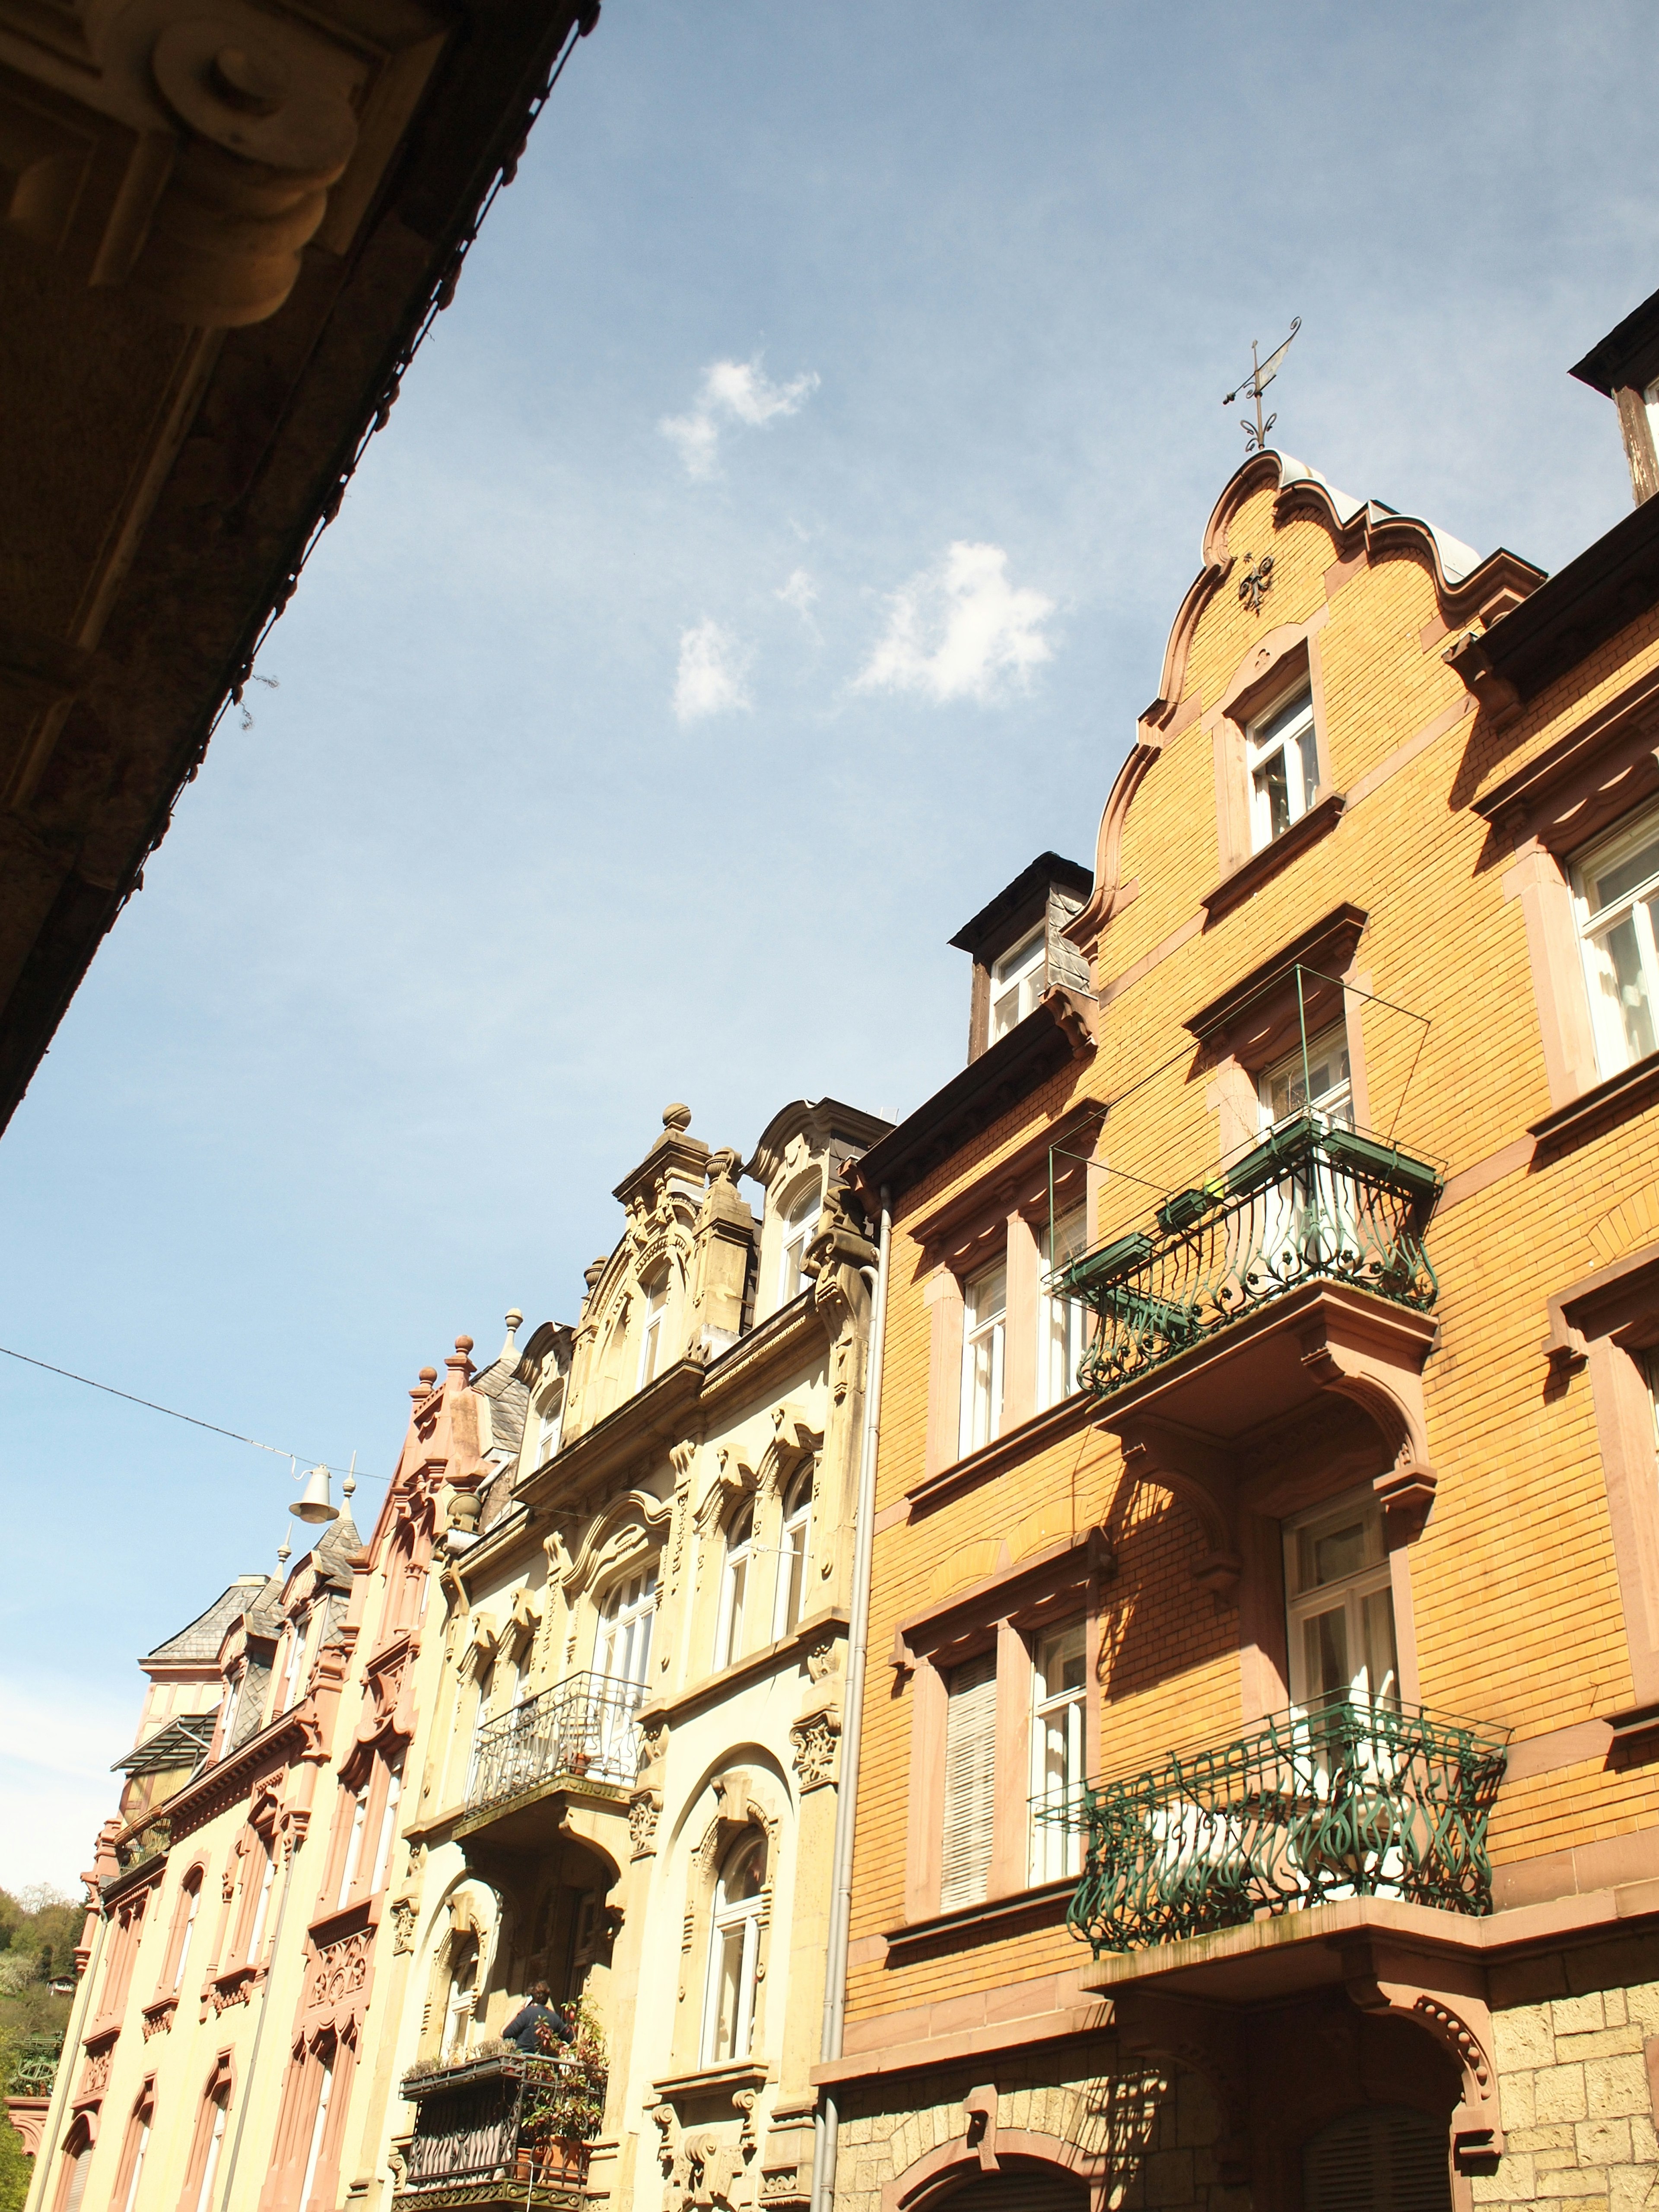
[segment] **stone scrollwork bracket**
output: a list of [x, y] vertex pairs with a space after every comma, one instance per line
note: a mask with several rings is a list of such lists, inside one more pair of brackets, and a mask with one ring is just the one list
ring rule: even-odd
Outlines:
[[1477, 1965], [1435, 1960], [1375, 1942], [1343, 1947], [1344, 1982], [1351, 2000], [1364, 2011], [1394, 2014], [1434, 2036], [1460, 2069], [1462, 2094], [1451, 2119], [1452, 2159], [1459, 2172], [1491, 2172], [1505, 2149], [1492, 2049], [1491, 2014]]

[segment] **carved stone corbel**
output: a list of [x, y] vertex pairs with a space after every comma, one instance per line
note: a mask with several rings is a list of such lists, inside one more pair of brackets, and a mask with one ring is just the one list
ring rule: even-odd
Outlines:
[[1243, 2026], [1239, 2015], [1152, 1988], [1128, 1986], [1115, 1994], [1115, 2013], [1121, 2049], [1126, 2056], [1171, 2058], [1200, 2075], [1209, 2086], [1223, 2118], [1223, 2133], [1215, 2148], [1218, 2179], [1227, 2187], [1244, 2186], [1250, 2177], [1249, 2075]]
[[968, 2145], [976, 2150], [981, 2172], [1000, 2172], [997, 2152], [999, 2092], [994, 2083], [973, 2087], [963, 2102], [965, 2118], [964, 2138]]
[[1155, 1420], [1131, 1416], [1121, 1423], [1103, 1422], [1120, 1437], [1126, 1470], [1136, 1482], [1150, 1481], [1167, 1488], [1194, 1511], [1206, 1545], [1193, 1570], [1194, 1580], [1224, 1603], [1233, 1603], [1243, 1567], [1236, 1531], [1237, 1473], [1230, 1456], [1200, 1439], [1179, 1432]]
[[1451, 2118], [1452, 2160], [1459, 2172], [1490, 2172], [1504, 2150], [1492, 2046], [1492, 2021], [1480, 1968], [1475, 1963], [1428, 1959], [1372, 1939], [1342, 1947], [1344, 1981], [1350, 1999], [1363, 2011], [1394, 2014], [1431, 2034], [1458, 2066], [1463, 2094]]

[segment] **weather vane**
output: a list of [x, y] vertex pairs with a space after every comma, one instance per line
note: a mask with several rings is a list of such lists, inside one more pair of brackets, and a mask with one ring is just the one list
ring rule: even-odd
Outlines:
[[1242, 395], [1255, 398], [1256, 416], [1253, 424], [1247, 419], [1242, 423], [1247, 440], [1247, 453], [1264, 449], [1266, 438], [1277, 419], [1276, 413], [1262, 420], [1261, 397], [1275, 377], [1292, 340], [1301, 327], [1301, 317], [1293, 319], [1288, 337], [1264, 362], [1258, 360], [1259, 342], [1252, 341], [1253, 365], [1252, 374], [1224, 397], [1223, 406], [1230, 405]]

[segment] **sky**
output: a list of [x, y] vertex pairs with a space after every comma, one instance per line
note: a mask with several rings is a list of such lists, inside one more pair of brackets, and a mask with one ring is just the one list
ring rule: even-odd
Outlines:
[[574, 1320], [585, 1265], [620, 1231], [611, 1191], [683, 1099], [706, 1141], [748, 1148], [781, 1104], [827, 1093], [890, 1116], [912, 1110], [963, 1060], [969, 974], [949, 935], [1045, 848], [1091, 864], [1098, 814], [1146, 704], [1215, 497], [1244, 453], [1228, 388], [1303, 318], [1278, 383], [1273, 440], [1340, 485], [1554, 568], [1621, 518], [1631, 495], [1613, 410], [1566, 370], [1659, 283], [1659, 197], [1650, 113], [1659, 17], [1643, 5], [1135, 6], [1068, 0], [1016, 10], [983, 0], [605, 0], [291, 606], [263, 651], [247, 731], [229, 717], [0, 1146], [0, 1345], [278, 1447], [275, 1456], [0, 1358], [0, 1432], [11, 1504], [0, 1592], [0, 1883], [75, 1882], [132, 1736], [143, 1683], [133, 1662], [245, 1572], [270, 1568], [295, 1491], [287, 1455], [359, 1466], [358, 1522], [370, 1526], [400, 1449], [411, 1382], [465, 1332], [493, 1356], [506, 1314]]

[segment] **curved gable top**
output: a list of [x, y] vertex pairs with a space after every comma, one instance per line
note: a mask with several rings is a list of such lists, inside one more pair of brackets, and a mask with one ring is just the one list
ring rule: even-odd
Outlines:
[[1064, 933], [1090, 955], [1116, 907], [1122, 827], [1135, 793], [1164, 744], [1197, 717], [1204, 704], [1195, 693], [1187, 696], [1187, 668], [1200, 619], [1229, 577], [1236, 559], [1227, 544], [1229, 527], [1247, 501], [1264, 489], [1273, 489], [1275, 527], [1296, 513], [1305, 513], [1325, 523], [1338, 561], [1370, 562], [1398, 553], [1425, 559], [1433, 580], [1439, 611], [1449, 632], [1478, 618], [1488, 624], [1545, 581], [1547, 572], [1502, 547], [1484, 557], [1436, 526], [1374, 500], [1360, 501], [1338, 489], [1314, 468], [1291, 456], [1269, 449], [1249, 456], [1224, 486], [1203, 530], [1200, 569], [1182, 600], [1167, 641], [1158, 696], [1139, 717], [1136, 738], [1109, 795], [1097, 832], [1094, 889], [1089, 902]]

